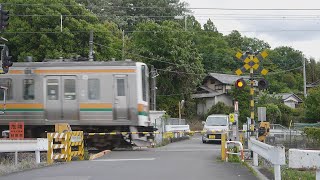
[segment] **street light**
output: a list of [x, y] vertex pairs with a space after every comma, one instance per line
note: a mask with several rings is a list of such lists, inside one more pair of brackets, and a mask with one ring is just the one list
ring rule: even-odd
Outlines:
[[183, 18], [185, 22], [184, 23], [185, 26], [184, 27], [185, 31], [187, 31], [187, 16], [183, 15], [185, 16], [174, 16], [174, 19], [183, 20]]

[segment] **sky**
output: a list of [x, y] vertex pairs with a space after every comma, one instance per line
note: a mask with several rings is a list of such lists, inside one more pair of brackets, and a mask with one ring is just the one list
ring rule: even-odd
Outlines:
[[[315, 0], [306, 0], [302, 1], [298, 0], [269, 0], [267, 1], [253, 0], [181, 0], [188, 3], [192, 13], [201, 24], [203, 24], [210, 18], [213, 22], [219, 31], [225, 35], [229, 34], [233, 30], [238, 30], [243, 35], [249, 37], [256, 37], [269, 43], [272, 49], [279, 46], [290, 46], [298, 50], [302, 51], [307, 58], [313, 57], [318, 61], [320, 61], [320, 3]], [[251, 10], [253, 9], [273, 9], [271, 10]], [[250, 10], [233, 10], [235, 9], [252, 9]], [[287, 9], [285, 10], [272, 10], [274, 9]], [[213, 8], [211, 9], [200, 9], [202, 8]], [[294, 10], [286, 10], [288, 9], [296, 9]]]

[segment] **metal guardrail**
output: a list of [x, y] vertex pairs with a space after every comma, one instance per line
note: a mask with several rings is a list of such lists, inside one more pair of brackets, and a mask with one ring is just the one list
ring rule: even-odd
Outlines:
[[14, 152], [15, 154], [15, 163], [17, 166], [18, 160], [18, 152], [30, 152], [34, 151], [36, 156], [36, 163], [40, 163], [40, 151], [47, 151], [48, 145], [48, 140], [45, 138], [37, 138], [39, 139], [20, 140], [0, 139], [0, 152]]
[[289, 167], [292, 168], [299, 168], [316, 169], [316, 180], [320, 180], [320, 151], [318, 150], [306, 150], [294, 149], [290, 149], [289, 152]]
[[253, 151], [253, 158], [254, 166], [258, 166], [258, 155], [262, 156], [262, 157], [271, 162], [274, 166], [274, 174], [275, 180], [281, 180], [281, 176], [280, 165], [285, 165], [285, 149], [284, 147], [274, 146], [269, 145], [259, 141], [251, 137], [249, 140], [248, 145], [250, 150]]

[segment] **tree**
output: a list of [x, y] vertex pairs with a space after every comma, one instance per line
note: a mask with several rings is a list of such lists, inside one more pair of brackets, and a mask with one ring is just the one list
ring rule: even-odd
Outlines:
[[186, 2], [180, 2], [180, 0], [160, 0], [162, 1], [154, 0], [96, 0], [92, 1], [84, 0], [77, 0], [77, 2], [85, 5], [89, 10], [98, 15], [102, 22], [106, 20], [115, 22], [119, 27], [121, 29], [128, 31], [134, 30], [136, 25], [142, 22], [146, 22], [151, 20], [157, 23], [160, 23], [166, 20], [173, 20], [175, 16], [183, 15], [190, 11], [186, 8], [187, 4]]
[[310, 90], [305, 102], [306, 110], [305, 108], [306, 114], [306, 119], [310, 122], [315, 122], [319, 121], [320, 113], [320, 87], [318, 87]]
[[202, 59], [193, 42], [192, 36], [192, 32], [188, 32], [180, 31], [184, 28], [179, 23], [170, 21], [165, 21], [160, 25], [154, 22], [148, 22], [139, 24], [136, 31], [132, 33], [131, 42], [129, 46], [129, 52], [127, 53], [129, 57], [138, 58], [149, 65], [153, 65], [158, 70], [159, 74], [157, 78], [158, 94], [183, 94], [181, 98], [175, 97], [165, 97], [158, 100], [159, 108], [172, 113], [180, 99], [187, 99], [188, 97], [194, 90], [204, 75], [204, 70], [201, 62]]
[[[28, 1], [28, 4], [37, 4], [37, 6], [25, 6], [15, 5], [22, 2], [19, 0], [12, 0], [10, 1], [4, 1], [11, 3], [6, 8], [13, 14], [19, 14], [19, 16], [12, 15], [10, 18], [10, 26], [4, 35], [9, 40], [8, 44], [14, 60], [22, 61], [27, 56], [32, 56], [35, 61], [41, 61], [46, 58], [52, 59], [62, 57], [70, 58], [68, 57], [79, 55], [84, 57], [88, 57], [89, 47], [89, 34], [90, 30], [95, 31], [94, 36], [95, 41], [110, 48], [101, 51], [98, 47], [95, 56], [99, 59], [109, 59], [112, 57], [119, 57], [119, 52], [113, 49], [118, 49], [121, 45], [120, 36], [121, 38], [121, 33], [113, 23], [108, 22], [100, 23], [95, 15], [91, 13], [83, 7], [78, 5], [75, 0], [70, 0], [66, 1], [60, 0], [54, 0], [50, 1], [50, 6], [47, 6], [47, 0], [32, 0]], [[61, 33], [60, 26], [60, 16], [63, 15], [63, 27]]]
[[208, 111], [206, 116], [208, 116], [212, 114], [229, 114], [233, 112], [233, 107], [228, 106], [226, 105], [222, 102], [218, 102], [217, 104], [211, 107], [209, 111]]
[[268, 57], [272, 62], [272, 63], [277, 65], [278, 67], [282, 69], [287, 70], [295, 68], [302, 66], [302, 61], [304, 58], [302, 52], [298, 50], [296, 50], [291, 47], [283, 46], [279, 46], [281, 47], [278, 47], [269, 52], [269, 56]]

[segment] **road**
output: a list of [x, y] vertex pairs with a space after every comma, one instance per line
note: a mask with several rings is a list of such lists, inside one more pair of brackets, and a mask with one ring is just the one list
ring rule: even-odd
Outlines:
[[28, 180], [58, 180], [62, 179], [75, 180], [95, 180], [110, 179], [117, 180], [136, 179], [145, 180], [149, 179], [156, 180], [175, 180], [179, 179], [184, 180], [207, 179], [223, 179], [230, 180], [234, 179], [241, 180], [253, 180], [257, 179], [247, 168], [240, 164], [236, 163], [227, 163], [219, 161], [220, 151], [220, 145], [216, 144], [202, 144], [200, 137], [193, 137], [189, 140], [176, 142], [160, 148], [135, 150], [133, 151], [114, 151], [98, 159], [90, 161], [75, 161], [70, 163], [48, 167], [17, 173], [11, 174], [7, 176], [0, 177], [1, 180], [15, 180], [19, 179]]

